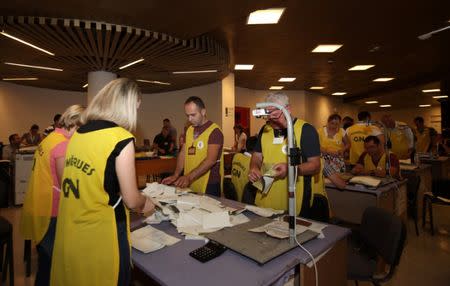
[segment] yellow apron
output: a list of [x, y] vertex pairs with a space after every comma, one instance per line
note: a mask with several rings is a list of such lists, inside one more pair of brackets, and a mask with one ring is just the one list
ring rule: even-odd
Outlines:
[[365, 138], [372, 134], [372, 126], [363, 125], [359, 124], [355, 124], [355, 125], [350, 126], [347, 130], [348, 137], [351, 143], [350, 152], [349, 151], [350, 159], [349, 157], [350, 163], [350, 164], [355, 165], [357, 162], [360, 156], [364, 151], [364, 142]]
[[[116, 158], [111, 155], [118, 142], [128, 139], [133, 138], [132, 134], [120, 127], [111, 127], [85, 133], [75, 133], [68, 144], [66, 155], [61, 197], [60, 202], [52, 264], [51, 285], [56, 286], [90, 286], [117, 286], [119, 273], [119, 252], [116, 215], [115, 211], [112, 207], [117, 200], [119, 194], [114, 194], [110, 202], [110, 197], [105, 188], [105, 174], [108, 158]], [[121, 201], [117, 206], [116, 211], [124, 212], [128, 238], [129, 242], [129, 211]]]
[[[186, 143], [184, 144], [185, 152], [184, 173], [187, 174], [197, 167], [207, 156], [208, 146], [208, 142], [210, 134], [216, 129], [220, 129], [218, 125], [213, 123], [194, 140], [194, 127], [192, 126], [189, 127], [186, 132]], [[195, 192], [200, 193], [205, 193], [207, 186], [210, 173], [210, 169], [207, 172], [192, 182], [189, 188]], [[221, 149], [220, 166], [221, 187], [221, 191], [222, 189], [224, 173], [224, 167], [223, 152]], [[195, 154], [189, 155], [189, 148], [195, 148]]]
[[415, 128], [414, 130], [414, 134], [416, 138], [417, 141], [415, 146], [416, 152], [420, 152], [423, 153], [428, 152], [431, 142], [430, 131], [431, 130], [427, 127], [425, 127], [422, 133], [420, 132]]
[[[282, 144], [273, 144], [274, 138], [274, 132], [272, 127], [268, 125], [265, 125], [261, 140], [263, 160], [266, 167], [278, 163], [288, 163], [287, 154], [287, 137]], [[286, 175], [286, 178], [277, 180], [274, 181], [268, 193], [263, 196], [261, 192], [257, 192], [255, 200], [255, 204], [261, 207], [265, 207], [282, 210], [288, 210], [288, 179]], [[311, 177], [311, 191], [310, 206], [312, 206], [314, 194], [321, 194], [327, 197], [325, 192], [322, 168], [322, 161], [321, 164], [321, 171], [317, 174]], [[303, 200], [304, 190], [303, 184], [304, 178], [303, 176], [297, 176], [296, 193], [296, 214], [300, 213]], [[305, 123], [303, 120], [296, 120], [294, 127], [294, 131], [297, 144], [300, 145], [301, 139], [302, 128]]]
[[53, 198], [53, 180], [51, 172], [50, 157], [52, 151], [54, 147], [63, 142], [68, 140], [63, 134], [56, 132], [52, 132], [41, 142], [35, 152], [32, 170], [28, 187], [23, 206], [20, 227], [24, 239], [32, 240], [38, 245], [46, 233], [50, 222]]
[[251, 157], [245, 155], [241, 153], [236, 153], [233, 158], [232, 165], [231, 176], [232, 174], [232, 182], [235, 188], [237, 195], [238, 201], [241, 201], [245, 186], [248, 182], [248, 176], [251, 158]]
[[366, 172], [370, 172], [376, 170], [376, 169], [380, 169], [384, 171], [386, 171], [386, 153], [384, 153], [376, 166], [374, 164], [370, 155], [368, 154], [365, 155], [364, 160], [364, 169]]
[[387, 132], [390, 137], [391, 143], [392, 143], [392, 147], [391, 151], [400, 159], [408, 159], [409, 157], [408, 153], [409, 147], [408, 137], [406, 135], [402, 130], [402, 127], [398, 127], [400, 128], [388, 129]]
[[322, 128], [319, 128], [318, 132], [319, 136], [320, 144], [321, 147], [330, 151], [336, 152], [340, 150], [344, 151], [344, 146], [343, 142], [344, 132], [345, 132], [341, 127], [338, 131], [334, 136], [333, 138], [329, 138], [326, 133], [326, 126]]

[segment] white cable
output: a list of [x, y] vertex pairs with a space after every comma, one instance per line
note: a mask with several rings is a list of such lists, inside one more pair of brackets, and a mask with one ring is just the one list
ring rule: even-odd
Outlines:
[[121, 195], [113, 207], [113, 209], [115, 209], [121, 201], [122, 200], [122, 196]]

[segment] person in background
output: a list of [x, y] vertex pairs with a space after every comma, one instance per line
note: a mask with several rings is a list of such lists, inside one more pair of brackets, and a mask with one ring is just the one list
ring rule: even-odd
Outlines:
[[[251, 136], [246, 142], [246, 152], [240, 153], [236, 153], [233, 157], [232, 163], [231, 178], [232, 183], [236, 192], [238, 202], [239, 201], [244, 201], [247, 203], [248, 199], [245, 198], [250, 194], [243, 194], [249, 181], [248, 176], [250, 164], [251, 156], [257, 141], [257, 137]], [[249, 202], [254, 205], [254, 200], [256, 193], [254, 193], [250, 196], [253, 198]]]
[[411, 155], [414, 150], [414, 136], [412, 131], [410, 127], [405, 123], [397, 121], [393, 119], [392, 115], [386, 113], [381, 120], [386, 128], [385, 132], [387, 136], [388, 147], [398, 158], [403, 160], [411, 158]]
[[240, 125], [235, 125], [233, 129], [234, 129], [235, 135], [234, 145], [232, 149], [234, 151], [239, 153], [241, 152], [245, 152], [246, 150], [246, 146], [247, 136], [245, 132], [244, 133], [244, 128]]
[[79, 105], [73, 105], [66, 110], [61, 118], [61, 124], [48, 136], [40, 143], [34, 155], [34, 162], [23, 206], [21, 220], [21, 231], [24, 239], [33, 241], [36, 245], [38, 256], [38, 269], [36, 275], [35, 285], [49, 285], [50, 281], [50, 271], [55, 235], [59, 201], [61, 189], [61, 179], [64, 167], [64, 159], [68, 141], [80, 124], [80, 115], [84, 108]]
[[176, 128], [172, 126], [171, 121], [167, 118], [166, 117], [163, 121], [163, 128], [167, 128], [169, 131], [170, 138], [172, 139], [174, 147], [174, 150], [178, 149], [177, 148], [177, 132]]
[[216, 196], [221, 196], [222, 181], [224, 176], [223, 145], [224, 139], [223, 134], [218, 125], [207, 119], [205, 105], [201, 98], [192, 95], [185, 102], [184, 107], [186, 116], [192, 125], [186, 129], [184, 148], [182, 148], [178, 154], [176, 170], [172, 176], [163, 179], [162, 183], [182, 188], [189, 188], [195, 192], [200, 193], [204, 193]]
[[327, 125], [322, 128], [319, 128], [318, 132], [321, 152], [324, 159], [328, 165], [335, 165], [335, 170], [339, 170], [339, 172], [345, 172], [345, 167], [344, 154], [350, 147], [348, 140], [348, 138], [345, 133], [344, 129], [340, 128], [341, 121], [341, 117], [337, 114], [333, 114], [328, 117]]
[[41, 134], [39, 132], [39, 127], [37, 124], [33, 124], [30, 129], [30, 131], [24, 134], [23, 135], [21, 139], [22, 144], [26, 146], [35, 146], [39, 144], [41, 142], [42, 138]]
[[349, 138], [350, 147], [349, 154], [349, 161], [350, 165], [355, 165], [361, 155], [364, 151], [364, 141], [366, 137], [370, 136], [374, 136], [378, 137], [382, 145], [384, 144], [384, 136], [380, 128], [370, 123], [371, 117], [369, 112], [365, 111], [361, 111], [358, 115], [358, 122], [350, 127], [346, 130], [347, 137]]
[[15, 162], [15, 156], [20, 147], [21, 141], [21, 140], [20, 136], [16, 133], [15, 134], [11, 134], [9, 137], [9, 142], [10, 144], [2, 148], [2, 157], [4, 160], [8, 160], [12, 162]]
[[364, 145], [365, 151], [361, 154], [359, 159], [355, 167], [353, 168], [352, 173], [356, 175], [368, 175], [380, 177], [385, 177], [389, 175], [395, 178], [399, 178], [399, 161], [396, 155], [392, 153], [389, 154], [390, 158], [390, 170], [386, 169], [387, 154], [386, 154], [382, 145], [378, 137], [374, 136], [368, 136], [364, 141]]
[[163, 127], [161, 131], [162, 132], [157, 135], [156, 135], [153, 141], [153, 150], [157, 151], [158, 156], [165, 155], [173, 155], [174, 153], [174, 143], [172, 138], [170, 134], [170, 131], [168, 127]]
[[59, 121], [61, 117], [61, 114], [56, 114], [53, 119], [54, 123], [46, 128], [43, 133], [43, 137], [45, 138], [47, 136], [52, 132], [58, 127], [59, 127]]
[[416, 141], [415, 146], [416, 152], [423, 153], [429, 152], [432, 144], [434, 141], [437, 134], [436, 130], [433, 128], [424, 126], [424, 118], [419, 116], [414, 119], [414, 122], [416, 126], [413, 130]]
[[134, 136], [129, 132], [136, 129], [137, 119], [137, 111], [140, 105], [140, 91], [136, 82], [126, 78], [120, 78], [107, 83], [92, 100], [81, 117], [82, 126], [74, 133], [67, 147], [65, 165], [62, 181], [62, 191], [60, 200], [51, 272], [51, 285], [56, 286], [64, 285], [69, 286], [92, 285], [100, 286], [123, 285], [130, 285], [131, 266], [129, 234], [130, 230], [129, 217], [129, 209], [146, 213], [154, 209], [153, 201], [139, 192], [136, 181]]
[[180, 134], [178, 141], [180, 149], [181, 150], [183, 145], [184, 145], [186, 137], [186, 132], [188, 128], [192, 125], [190, 121], [188, 120], [187, 119], [184, 125], [183, 132], [184, 133]]
[[348, 116], [345, 116], [342, 120], [342, 128], [345, 130], [349, 127], [353, 125], [354, 125], [354, 119]]

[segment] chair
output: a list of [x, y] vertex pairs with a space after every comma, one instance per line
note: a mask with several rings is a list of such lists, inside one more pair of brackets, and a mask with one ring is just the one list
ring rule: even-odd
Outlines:
[[[347, 279], [354, 280], [357, 286], [359, 281], [369, 281], [374, 285], [379, 285], [392, 277], [399, 262], [403, 250], [406, 237], [406, 227], [399, 217], [395, 216], [383, 209], [373, 207], [369, 207], [364, 212], [360, 229], [360, 246], [356, 246], [350, 242], [348, 249], [349, 253], [348, 258], [348, 266]], [[383, 273], [377, 273], [377, 261], [380, 257], [389, 267], [388, 272], [383, 269]]]
[[432, 193], [428, 192], [424, 194], [423, 201], [422, 227], [424, 228], [426, 223], [426, 212], [428, 208], [430, 220], [430, 226], [432, 235], [434, 235], [434, 230], [433, 213], [432, 208], [433, 204], [437, 204], [441, 205], [450, 206], [450, 180], [442, 180], [434, 181], [432, 187]]
[[408, 194], [407, 193], [408, 199], [408, 212], [410, 216], [414, 219], [416, 235], [418, 236], [419, 235], [418, 226], [418, 209], [417, 205], [418, 191], [420, 186], [421, 180], [420, 176], [412, 176], [408, 178], [407, 186]]
[[[10, 285], [13, 286], [14, 284], [14, 272], [13, 249], [13, 228], [11, 223], [7, 220], [0, 216], [0, 254], [1, 258], [0, 263], [2, 274], [2, 285], [6, 281], [7, 275], [7, 271], [9, 270], [10, 281]], [[3, 255], [5, 246], [6, 246], [6, 250], [5, 255]]]

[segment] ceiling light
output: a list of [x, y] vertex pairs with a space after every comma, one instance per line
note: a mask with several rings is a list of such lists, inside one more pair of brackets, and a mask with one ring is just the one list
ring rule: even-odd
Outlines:
[[258, 10], [257, 10], [251, 13], [250, 14], [247, 20], [247, 24], [249, 25], [256, 24], [277, 24], [285, 9], [286, 8], [270, 8], [272, 9]]
[[171, 73], [176, 74], [187, 74], [204, 73], [213, 73], [218, 71], [216, 70], [194, 70], [192, 71], [176, 71]]
[[313, 90], [321, 90], [325, 88], [321, 86], [320, 86], [311, 86], [310, 89]]
[[364, 103], [369, 104], [375, 104], [379, 102], [377, 101], [367, 101]]
[[392, 106], [388, 104], [384, 104], [386, 105], [379, 105], [379, 107], [385, 108], [390, 107]]
[[441, 28], [430, 32], [422, 35], [418, 36], [418, 39], [422, 40], [426, 40], [430, 38], [431, 38], [432, 35], [448, 29], [450, 28], [450, 26], [446, 26], [446, 27]]
[[392, 80], [395, 78], [376, 78], [378, 79], [374, 79], [373, 82], [387, 82]]
[[47, 67], [42, 66], [38, 66], [22, 64], [7, 62], [3, 63], [7, 65], [8, 65], [24, 67], [40, 69], [56, 71], [63, 71], [63, 69]]
[[87, 82], [84, 86], [83, 84], [83, 88], [84, 88], [88, 87], [88, 83]]
[[137, 79], [138, 82], [150, 83], [154, 84], [167, 85], [171, 85], [171, 83], [164, 82], [151, 80], [147, 80]]
[[437, 99], [448, 98], [448, 95], [441, 95], [437, 96], [433, 96], [434, 99]]
[[296, 78], [294, 77], [283, 77], [278, 80], [280, 82], [292, 82], [296, 80]]
[[273, 90], [281, 90], [285, 87], [283, 86], [272, 86], [268, 89]]
[[429, 107], [432, 105], [430, 104], [421, 104], [423, 105], [419, 105], [419, 107]]
[[24, 44], [29, 46], [33, 48], [48, 54], [54, 56], [55, 54], [46, 50], [36, 46], [30, 43], [18, 38], [11, 35], [2, 31], [0, 34], [1, 34], [9, 38], [17, 41]]
[[345, 95], [348, 93], [344, 92], [336, 92], [331, 95], [333, 95], [340, 96]]
[[362, 71], [367, 70], [375, 66], [376, 65], [356, 65], [347, 70], [352, 71]]
[[427, 93], [438, 92], [442, 91], [439, 89], [426, 89], [422, 90], [423, 93]]
[[344, 45], [319, 45], [314, 49], [311, 51], [314, 53], [333, 53]]
[[124, 69], [130, 66], [138, 63], [144, 61], [144, 58], [141, 58], [141, 59], [134, 61], [118, 68], [121, 69], [119, 70]]
[[38, 78], [34, 77], [28, 77], [26, 78], [4, 78], [1, 80], [8, 81], [21, 81], [34, 80], [38, 80]]
[[252, 70], [254, 66], [255, 65], [247, 64], [236, 64], [234, 69], [237, 70]]

